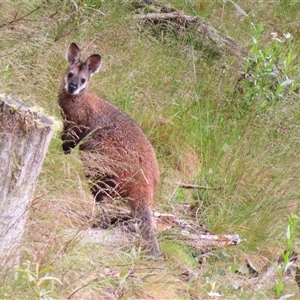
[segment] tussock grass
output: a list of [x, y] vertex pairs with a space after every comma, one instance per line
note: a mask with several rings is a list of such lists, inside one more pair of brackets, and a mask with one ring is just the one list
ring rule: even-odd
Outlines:
[[[53, 138], [39, 180], [30, 214], [23, 246], [24, 251], [23, 260], [54, 268], [51, 274], [62, 281], [62, 285], [55, 288], [55, 294], [65, 298], [78, 288], [87, 285], [74, 294], [73, 299], [207, 299], [207, 281], [219, 283], [222, 296], [243, 299], [273, 299], [274, 295], [271, 284], [262, 291], [256, 291], [245, 278], [237, 276], [230, 271], [234, 264], [244, 265], [247, 257], [257, 256], [276, 262], [278, 249], [283, 251], [287, 216], [292, 212], [299, 214], [299, 197], [298, 184], [300, 176], [299, 149], [299, 94], [291, 93], [265, 110], [259, 112], [260, 96], [245, 110], [243, 94], [234, 95], [234, 88], [245, 63], [231, 58], [214, 60], [206, 54], [195, 51], [189, 44], [176, 41], [165, 43], [148, 29], [141, 29], [132, 18], [129, 1], [95, 1], [77, 2], [77, 8], [69, 0], [57, 3], [50, 1], [4, 2], [1, 7], [0, 28], [0, 91], [17, 97], [30, 104], [41, 107], [46, 114], [61, 119], [56, 97], [66, 66], [65, 53], [69, 43], [74, 41], [81, 46], [84, 58], [93, 53], [100, 53], [104, 62], [101, 71], [93, 77], [90, 90], [117, 105], [141, 125], [156, 149], [162, 180], [156, 199], [156, 208], [172, 212], [183, 218], [192, 219], [205, 224], [213, 233], [236, 233], [248, 240], [235, 248], [223, 248], [205, 256], [175, 240], [159, 237], [163, 256], [155, 260], [142, 258], [137, 246], [112, 249], [97, 245], [82, 245], [68, 234], [70, 229], [79, 230], [89, 226], [84, 217], [93, 215], [95, 207], [86, 182], [78, 153], [66, 156], [62, 153], [59, 128]], [[271, 44], [270, 32], [275, 31], [279, 34], [290, 32], [294, 39], [285, 47], [293, 52], [292, 76], [295, 82], [299, 81], [299, 41], [295, 14], [297, 3], [258, 1], [254, 5], [248, 1], [239, 1], [239, 5], [249, 14], [248, 18], [241, 17], [229, 2], [223, 7], [221, 1], [196, 1], [194, 6], [188, 2], [166, 1], [188, 13], [204, 15], [216, 28], [233, 37], [247, 49], [252, 45], [250, 23], [265, 23], [261, 43], [266, 47]], [[22, 275], [16, 282], [5, 276], [0, 293], [0, 299], [33, 299], [34, 294]], [[191, 183], [219, 188], [215, 190], [183, 190], [176, 187], [177, 182]], [[287, 285], [287, 292], [295, 292], [294, 285]]]

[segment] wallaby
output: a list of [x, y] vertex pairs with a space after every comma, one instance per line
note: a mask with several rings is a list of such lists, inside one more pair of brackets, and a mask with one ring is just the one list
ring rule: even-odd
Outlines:
[[159, 255], [159, 249], [156, 237], [156, 230], [151, 211], [154, 195], [159, 182], [159, 168], [153, 147], [140, 127], [129, 117], [119, 109], [110, 103], [87, 91], [91, 76], [101, 68], [101, 55], [90, 55], [84, 63], [80, 58], [80, 48], [74, 43], [70, 43], [66, 56], [69, 66], [63, 80], [58, 97], [64, 120], [64, 126], [62, 136], [64, 153], [70, 153], [71, 149], [78, 145], [87, 178], [92, 182], [91, 188], [96, 201], [101, 201], [105, 195], [113, 197], [117, 195], [127, 200], [133, 217], [139, 219], [141, 235], [147, 243], [146, 248], [151, 255]]

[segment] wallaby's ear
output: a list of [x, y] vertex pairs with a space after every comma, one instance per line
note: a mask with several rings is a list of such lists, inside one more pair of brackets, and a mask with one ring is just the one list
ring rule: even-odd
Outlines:
[[70, 65], [80, 61], [80, 50], [78, 46], [74, 43], [71, 43], [69, 47], [67, 52], [66, 57], [67, 60]]
[[101, 66], [101, 56], [96, 54], [95, 55], [91, 55], [86, 61], [85, 63], [87, 67], [89, 72], [90, 72], [90, 75], [92, 75], [97, 72], [98, 72]]

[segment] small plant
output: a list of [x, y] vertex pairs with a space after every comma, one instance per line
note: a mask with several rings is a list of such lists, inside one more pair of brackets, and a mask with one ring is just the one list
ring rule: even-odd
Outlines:
[[264, 29], [262, 23], [256, 26], [252, 23], [252, 55], [245, 58], [245, 69], [238, 81], [236, 88], [243, 95], [242, 106], [242, 110], [249, 110], [255, 103], [259, 112], [263, 112], [266, 108], [275, 104], [277, 100], [281, 99], [286, 96], [287, 92], [294, 89], [294, 80], [290, 78], [290, 74], [293, 69], [292, 65], [293, 53], [288, 48], [286, 44], [282, 47], [281, 45], [283, 41], [292, 38], [289, 33], [283, 35], [281, 40], [276, 32], [271, 32], [271, 43], [264, 45], [260, 42]]
[[279, 278], [275, 288], [276, 295], [277, 297], [281, 296], [284, 286], [283, 277], [285, 273], [286, 272], [287, 272], [292, 265], [294, 261], [293, 260], [294, 249], [293, 248], [293, 240], [295, 235], [295, 231], [298, 219], [297, 215], [296, 215], [292, 213], [289, 217], [288, 220], [288, 224], [286, 232], [286, 249], [284, 252], [282, 265], [276, 267]]
[[9, 64], [7, 63], [3, 63], [2, 73], [3, 79], [5, 79], [9, 78], [12, 74], [12, 72]]
[[36, 295], [36, 299], [42, 300], [63, 299], [62, 297], [56, 296], [53, 295], [54, 289], [55, 284], [59, 284], [62, 285], [62, 282], [57, 278], [49, 275], [49, 273], [53, 268], [49, 266], [40, 270], [39, 263], [36, 263], [34, 271], [30, 268], [32, 267], [30, 260], [25, 263], [25, 268], [18, 269], [18, 273], [23, 274], [27, 279], [29, 287], [33, 290], [34, 294]]
[[215, 299], [219, 298], [220, 296], [221, 298], [221, 294], [219, 293], [220, 285], [215, 282], [207, 281], [206, 283], [207, 295], [212, 298]]

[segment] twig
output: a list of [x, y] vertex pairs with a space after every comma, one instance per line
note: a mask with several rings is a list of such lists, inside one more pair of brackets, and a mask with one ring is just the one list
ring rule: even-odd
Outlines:
[[9, 25], [22, 20], [28, 16], [32, 14], [38, 10], [42, 8], [42, 5], [39, 6], [33, 10], [26, 14], [18, 18], [15, 18], [11, 21], [0, 25], [0, 28], [2, 28]]
[[91, 283], [97, 279], [97, 276], [95, 275], [91, 275], [87, 278], [87, 282], [81, 286], [77, 288], [75, 288], [71, 294], [67, 297], [68, 300], [70, 299], [78, 292], [82, 289], [86, 287], [91, 284]]
[[58, 32], [54, 39], [55, 43], [56, 42], [63, 36], [63, 33], [65, 29], [74, 19], [74, 14], [72, 13], [69, 17], [67, 21], [66, 21], [64, 25]]
[[[175, 185], [179, 188], [190, 189], [195, 189], [212, 190], [221, 190], [224, 188], [222, 187], [215, 187], [201, 186], [193, 184], [178, 183], [166, 182], [166, 181], [163, 183], [169, 183], [167, 184]], [[176, 191], [172, 194], [174, 194], [178, 191], [176, 190], [174, 190]], [[172, 196], [173, 198], [173, 195]]]
[[81, 229], [77, 229], [75, 233], [72, 238], [69, 239], [61, 248], [59, 252], [60, 253], [65, 253], [63, 254], [67, 253], [67, 249], [75, 243], [77, 239], [80, 235], [81, 233]]
[[147, 296], [154, 300], [157, 300], [157, 298], [144, 291], [143, 293]]
[[21, 47], [18, 47], [18, 48], [12, 51], [1, 56], [0, 57], [1, 58], [12, 55], [14, 53], [18, 51]]
[[173, 193], [172, 193], [170, 201], [173, 202], [173, 200], [177, 197], [178, 193], [178, 186], [176, 186], [176, 187]]
[[31, 203], [31, 207], [33, 207], [39, 200], [45, 196], [45, 194], [41, 194], [41, 195], [36, 197], [33, 199], [32, 199]]
[[214, 187], [201, 186], [190, 184], [178, 184], [178, 187], [188, 189], [197, 189], [212, 190], [219, 190], [223, 189], [222, 187], [212, 188]]

